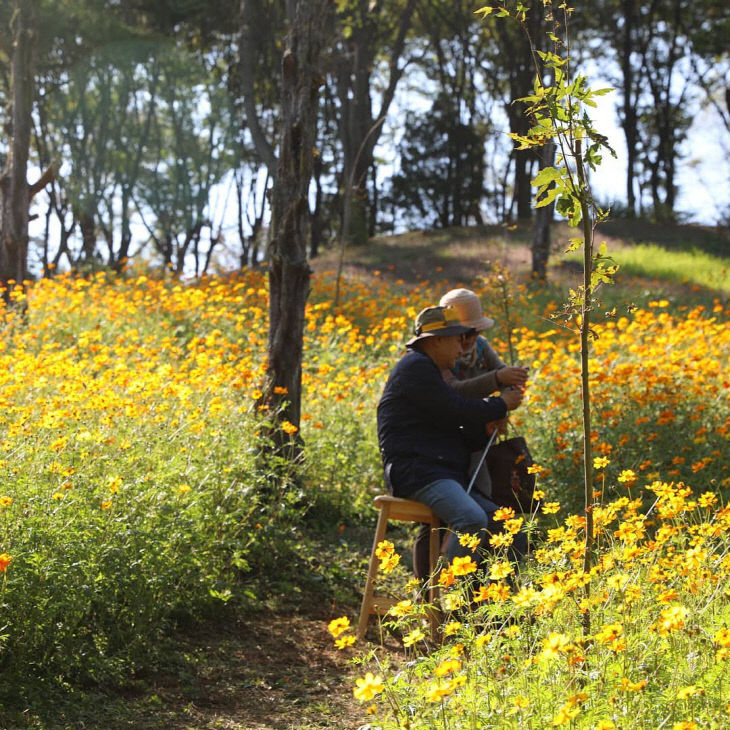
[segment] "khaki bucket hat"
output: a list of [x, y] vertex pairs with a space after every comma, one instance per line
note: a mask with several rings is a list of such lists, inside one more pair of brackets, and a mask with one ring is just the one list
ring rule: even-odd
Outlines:
[[494, 325], [494, 320], [488, 317], [484, 316], [479, 298], [475, 292], [464, 288], [457, 288], [450, 291], [443, 295], [440, 301], [440, 306], [447, 306], [455, 309], [462, 324], [476, 330], [481, 330], [489, 328]]
[[414, 329], [415, 335], [406, 343], [406, 347], [411, 347], [417, 342], [429, 337], [438, 336], [450, 336], [463, 334], [470, 332], [473, 328], [462, 324], [455, 308], [440, 305], [424, 308], [417, 316]]

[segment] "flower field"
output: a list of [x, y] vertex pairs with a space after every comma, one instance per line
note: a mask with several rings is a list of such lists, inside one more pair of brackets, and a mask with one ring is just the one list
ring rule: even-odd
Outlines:
[[[71, 682], [113, 679], [154, 658], [156, 641], [180, 620], [212, 615], [222, 603], [263, 600], [283, 589], [286, 564], [302, 545], [312, 515], [341, 525], [372, 520], [371, 497], [382, 490], [374, 423], [375, 405], [418, 311], [454, 285], [472, 286], [488, 305], [495, 290], [489, 281], [393, 283], [383, 275], [341, 282], [338, 293], [331, 272], [315, 276], [307, 314], [302, 432], [305, 459], [293, 482], [261, 456], [260, 441], [270, 414], [258, 409], [267, 339], [266, 274], [255, 271], [190, 283], [150, 275], [59, 277], [30, 286], [27, 317], [8, 311], [2, 318], [0, 414], [0, 671], [8, 682], [32, 675]], [[536, 551], [512, 588], [498, 554], [491, 584], [461, 565], [447, 587], [456, 608], [467, 582], [484, 597], [479, 607], [446, 624], [447, 640], [436, 649], [423, 638], [418, 614], [404, 603], [397, 620], [407, 639], [403, 666], [385, 665], [375, 649], [356, 689], [371, 727], [623, 727], [716, 727], [728, 701], [728, 541], [730, 477], [727, 460], [730, 341], [726, 303], [684, 307], [661, 300], [597, 323], [592, 367], [597, 485], [595, 516], [600, 533], [598, 564], [589, 577], [580, 573], [582, 518], [575, 516], [582, 499], [578, 341], [549, 317], [559, 306], [531, 287], [514, 285], [515, 355], [531, 368], [528, 398], [515, 420], [540, 466], [539, 484], [551, 507], [533, 523]], [[504, 358], [508, 346], [497, 317], [490, 339]], [[356, 590], [364, 574], [348, 576]], [[273, 575], [264, 588], [255, 577]], [[589, 612], [591, 633], [581, 630]], [[494, 623], [511, 615], [511, 627]]]

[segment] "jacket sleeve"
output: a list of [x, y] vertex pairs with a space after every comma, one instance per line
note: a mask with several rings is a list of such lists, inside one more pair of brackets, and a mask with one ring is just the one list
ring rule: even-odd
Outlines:
[[478, 428], [491, 421], [502, 419], [507, 413], [506, 403], [500, 396], [484, 399], [463, 397], [445, 382], [440, 371], [428, 357], [419, 358], [414, 358], [408, 367], [401, 373], [402, 381], [400, 385], [407, 399], [436, 421], [452, 427], [462, 426], [467, 429]]
[[496, 370], [463, 380], [459, 380], [452, 374], [448, 384], [461, 396], [467, 398], [483, 398], [501, 389], [496, 378]]

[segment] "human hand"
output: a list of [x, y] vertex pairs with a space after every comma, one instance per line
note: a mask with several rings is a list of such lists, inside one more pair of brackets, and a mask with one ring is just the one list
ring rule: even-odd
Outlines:
[[512, 386], [501, 393], [501, 396], [505, 403], [508, 410], [515, 410], [521, 403], [524, 396], [524, 392], [521, 388]]
[[509, 420], [506, 416], [505, 418], [495, 421], [490, 422], [486, 424], [486, 431], [487, 435], [491, 436], [496, 430], [499, 435], [507, 435], [508, 425]]
[[528, 368], [522, 367], [508, 366], [497, 371], [496, 375], [498, 384], [502, 386], [511, 386], [513, 385], [522, 387], [526, 384], [528, 376]]

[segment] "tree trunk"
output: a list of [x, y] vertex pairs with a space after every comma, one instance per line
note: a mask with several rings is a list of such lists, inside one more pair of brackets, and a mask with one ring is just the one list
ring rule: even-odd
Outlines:
[[378, 50], [378, 22], [382, 7], [369, 0], [357, 0], [357, 7], [354, 11], [356, 21], [347, 26], [352, 34], [342, 42], [343, 48], [342, 57], [338, 59], [337, 92], [341, 106], [339, 132], [343, 153], [342, 187], [344, 205], [351, 206], [348, 215], [349, 225], [345, 233], [346, 240], [353, 245], [366, 244], [370, 230], [375, 228], [375, 210], [369, 199], [367, 184], [368, 173], [374, 164], [373, 152], [382, 129], [382, 124], [394, 97], [396, 87], [404, 69], [399, 66], [405, 45], [405, 40], [416, 5], [416, 0], [406, 0], [394, 28], [395, 33], [389, 53], [389, 74], [387, 84], [382, 93], [380, 108], [377, 117], [373, 117], [371, 93], [371, 78]]
[[84, 211], [77, 215], [82, 238], [82, 255], [81, 259], [83, 263], [90, 264], [94, 259], [96, 251], [96, 228], [93, 213]]
[[12, 23], [13, 45], [10, 63], [10, 103], [9, 118], [11, 127], [6, 164], [0, 182], [2, 201], [0, 216], [0, 281], [4, 288], [3, 297], [9, 302], [9, 281], [21, 285], [26, 277], [27, 261], [29, 209], [31, 198], [31, 190], [27, 180], [27, 171], [32, 121], [31, 116], [34, 93], [34, 54], [35, 34], [33, 29], [36, 10], [35, 0], [16, 0]]
[[632, 55], [634, 51], [634, 32], [636, 5], [635, 0], [622, 0], [623, 20], [623, 34], [621, 50], [621, 65], [623, 84], [623, 101], [621, 125], [623, 129], [627, 148], [626, 193], [627, 199], [627, 213], [630, 218], [634, 218], [636, 214], [636, 198], [634, 189], [637, 145], [638, 145], [638, 117], [634, 97], [634, 68], [632, 62]]
[[[536, 208], [535, 212], [534, 229], [532, 247], [532, 272], [535, 277], [543, 281], [547, 279], [547, 272], [551, 243], [550, 225], [553, 219], [554, 201], [547, 205]], [[540, 150], [540, 169], [554, 166], [556, 145], [551, 142], [544, 145]]]
[[[278, 164], [273, 193], [273, 236], [269, 258], [269, 280], [270, 288], [267, 378], [265, 398], [279, 421], [286, 420], [298, 427], [300, 420], [301, 394], [301, 374], [305, 307], [309, 292], [310, 270], [306, 257], [310, 217], [308, 193], [312, 172], [316, 133], [318, 92], [321, 82], [318, 66], [326, 19], [327, 0], [289, 0], [286, 11], [291, 24], [282, 61], [282, 125]], [[278, 428], [273, 435], [279, 449], [289, 443], [290, 437]]]
[[259, 157], [266, 166], [270, 176], [275, 176], [277, 163], [274, 151], [261, 126], [256, 106], [254, 71], [255, 63], [254, 45], [252, 35], [255, 31], [254, 22], [254, 15], [252, 11], [252, 0], [240, 0], [240, 23], [239, 32], [240, 62], [239, 66], [242, 88], [242, 99], [246, 121], [254, 146]]

